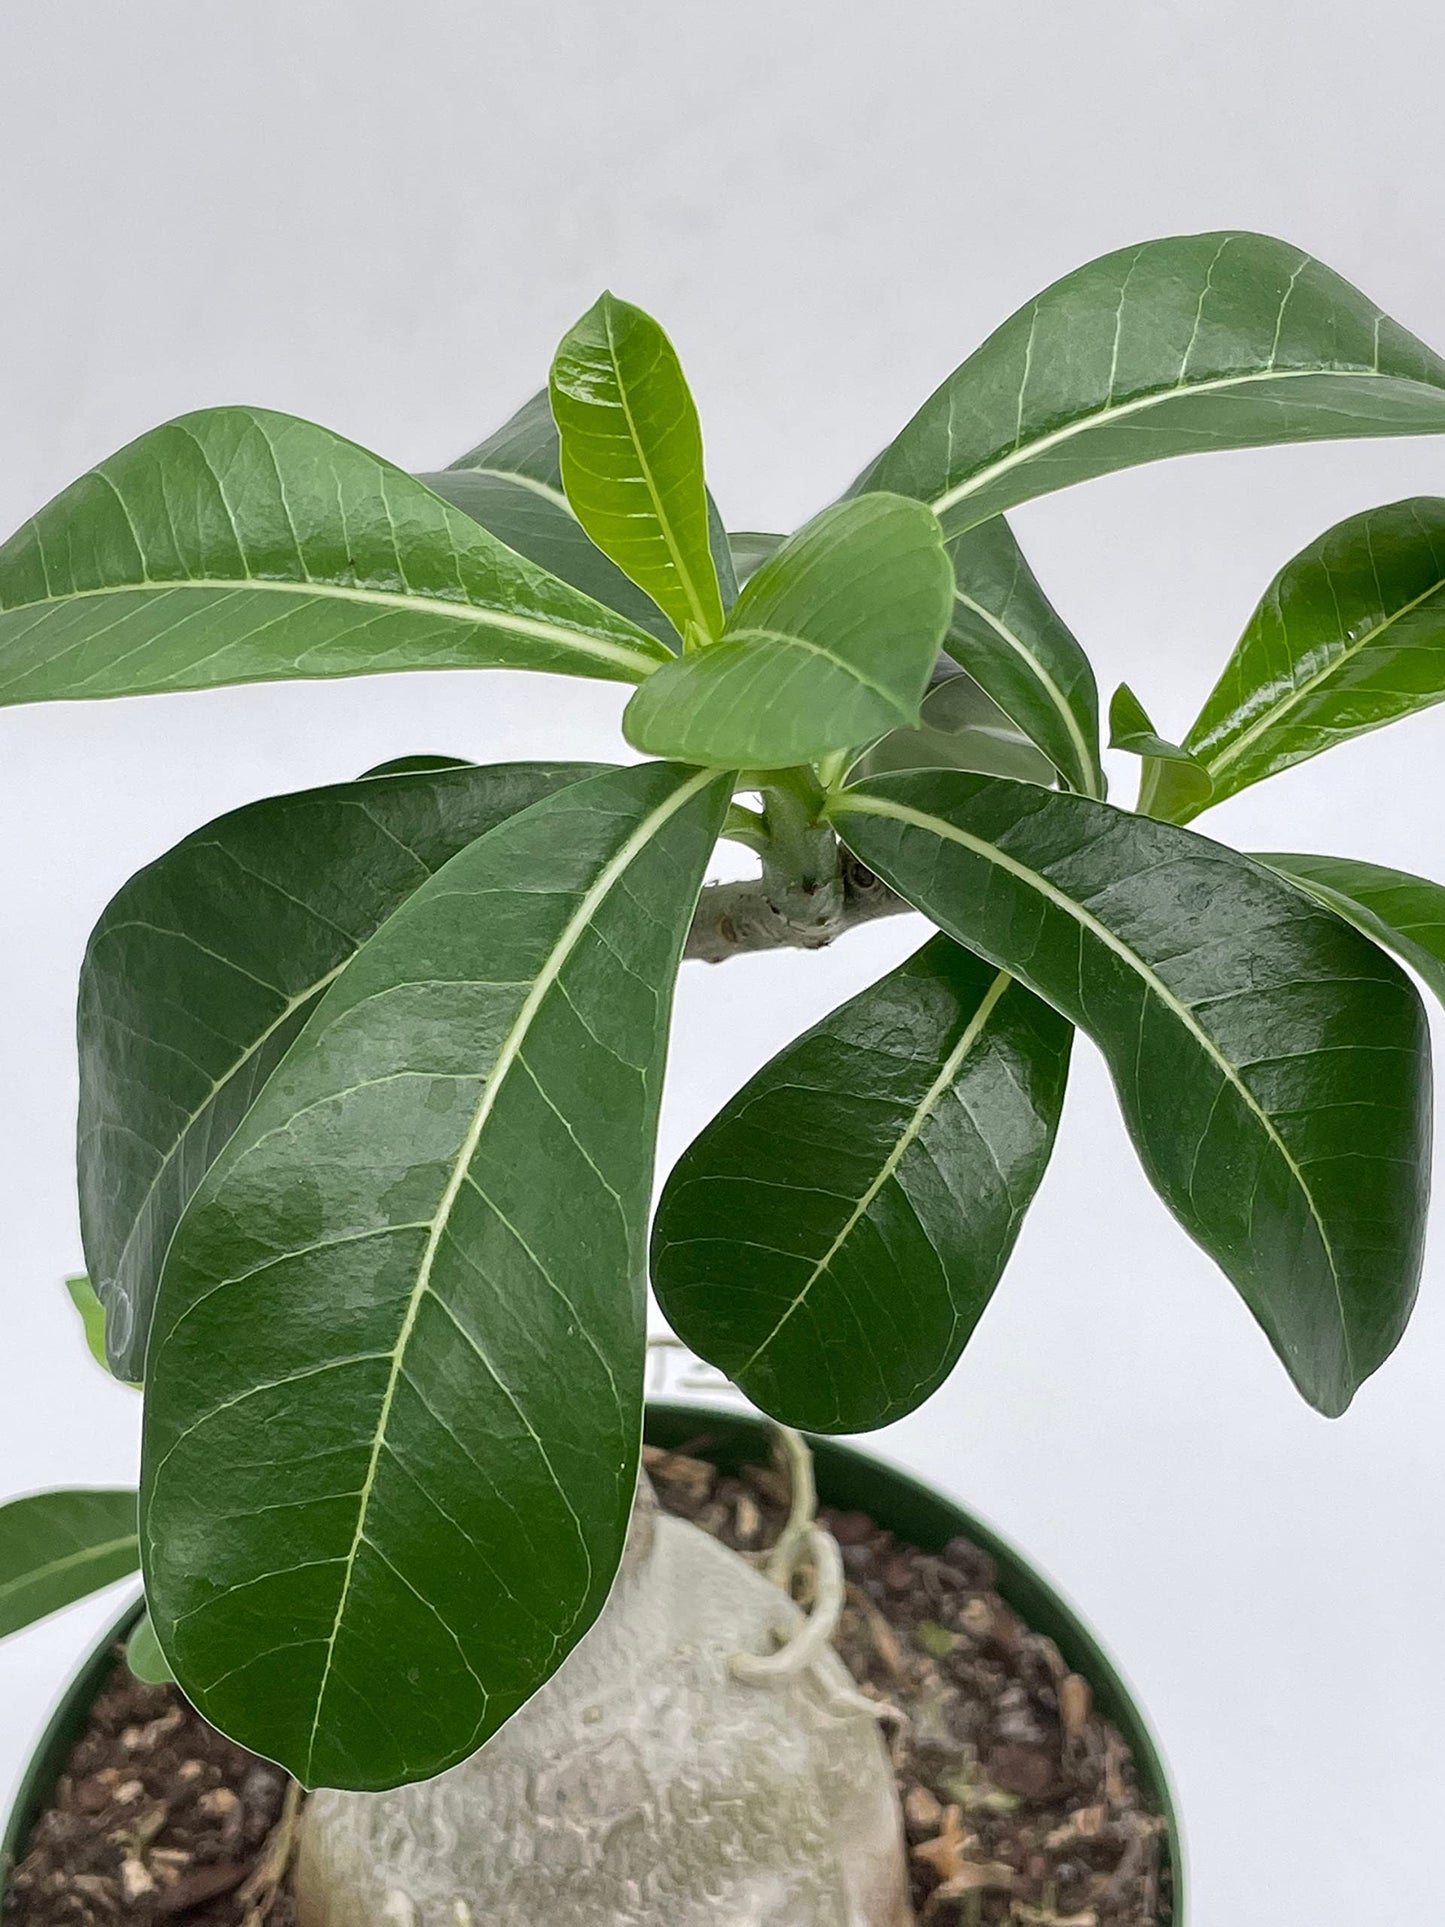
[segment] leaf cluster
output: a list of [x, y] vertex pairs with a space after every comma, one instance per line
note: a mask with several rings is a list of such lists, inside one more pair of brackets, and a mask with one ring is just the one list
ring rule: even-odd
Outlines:
[[[910, 1410], [946, 1378], [986, 1309], [1052, 1153], [1076, 1027], [1103, 1053], [1144, 1170], [1175, 1217], [1237, 1289], [1304, 1397], [1334, 1415], [1400, 1339], [1418, 1282], [1429, 1177], [1429, 1049], [1422, 1000], [1397, 958], [1445, 993], [1445, 893], [1433, 882], [1338, 857], [1239, 853], [1189, 827], [1212, 802], [1445, 696], [1445, 500], [1411, 500], [1352, 516], [1290, 561], [1267, 590], [1197, 720], [1173, 742], [1124, 687], [1109, 704], [1110, 742], [1141, 759], [1136, 809], [1108, 800], [1094, 669], [1026, 563], [1003, 512], [1064, 485], [1171, 454], [1347, 436], [1445, 432], [1445, 363], [1319, 262], [1268, 237], [1233, 233], [1155, 241], [1094, 261], [1043, 292], [954, 371], [848, 493], [790, 536], [728, 532], [706, 485], [699, 419], [672, 344], [649, 315], [607, 295], [564, 338], [546, 391], [448, 469], [416, 478], [322, 428], [254, 408], [209, 409], [148, 433], [67, 488], [0, 549], [0, 699], [14, 704], [397, 670], [523, 667], [630, 684], [623, 732], [644, 762], [493, 766], [415, 755], [335, 786], [259, 801], [200, 829], [126, 884], [96, 925], [81, 972], [79, 1182], [90, 1290], [72, 1280], [91, 1341], [146, 1398], [141, 1495], [35, 1495], [0, 1511], [0, 1633], [143, 1564], [149, 1611], [134, 1663], [176, 1677], [207, 1717], [312, 1783], [375, 1788], [432, 1774], [476, 1748], [552, 1673], [598, 1612], [618, 1567], [638, 1469], [647, 1281], [678, 1333], [774, 1416], [825, 1432], [873, 1427]], [[888, 909], [920, 911], [935, 931], [908, 961], [808, 1030], [744, 1086], [680, 1159], [648, 1224], [672, 989], [683, 956], [817, 943]], [[704, 883], [719, 836], [756, 853], [754, 882]]]

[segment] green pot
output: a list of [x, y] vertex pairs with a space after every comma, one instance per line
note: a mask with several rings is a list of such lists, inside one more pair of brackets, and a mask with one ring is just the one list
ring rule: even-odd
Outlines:
[[[1168, 1777], [1148, 1724], [1128, 1686], [1086, 1625], [1043, 1575], [1004, 1539], [960, 1505], [907, 1474], [834, 1439], [813, 1438], [819, 1498], [834, 1507], [864, 1511], [901, 1538], [928, 1550], [940, 1550], [954, 1536], [966, 1536], [996, 1561], [999, 1593], [1032, 1628], [1054, 1639], [1067, 1663], [1089, 1680], [1098, 1709], [1115, 1724], [1132, 1749], [1139, 1779], [1167, 1820], [1174, 1898], [1174, 1927], [1184, 1927], [1187, 1912], [1182, 1839]], [[6, 1828], [0, 1860], [0, 1894], [39, 1814], [44, 1810], [111, 1665], [111, 1649], [139, 1618], [140, 1601], [134, 1601], [97, 1645], [64, 1694], [28, 1765]], [[755, 1417], [694, 1404], [650, 1404], [645, 1432], [650, 1443], [672, 1449], [690, 1443], [729, 1471], [765, 1457], [770, 1446], [765, 1425]]]

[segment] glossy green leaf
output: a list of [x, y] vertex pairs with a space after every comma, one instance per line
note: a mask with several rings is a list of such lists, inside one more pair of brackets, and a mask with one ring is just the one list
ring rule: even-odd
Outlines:
[[1445, 699], [1445, 498], [1415, 498], [1365, 512], [1336, 525], [1294, 558], [1273, 581], [1185, 742], [1208, 770], [1217, 801], [1347, 739]]
[[1295, 853], [1263, 853], [1254, 859], [1285, 875], [1374, 940], [1396, 953], [1420, 975], [1438, 999], [1445, 1003], [1445, 887], [1424, 877], [1353, 859]]
[[65, 1278], [67, 1292], [81, 1321], [86, 1346], [94, 1360], [109, 1372], [105, 1333], [106, 1325], [105, 1310], [87, 1274], [77, 1274]]
[[664, 1190], [652, 1244], [653, 1283], [664, 1313], [684, 1343], [727, 1373], [756, 1404], [785, 1423], [818, 1431], [853, 1431], [884, 1424], [914, 1408], [947, 1376], [988, 1303], [1049, 1157], [1061, 1108], [1072, 1031], [1066, 1020], [1008, 976], [941, 937], [788, 1046], [746, 1085], [683, 1155]]
[[630, 1515], [640, 1445], [646, 1236], [655, 1129], [673, 977], [729, 791], [726, 779], [655, 763], [607, 772], [550, 796], [470, 845], [407, 900], [342, 974], [193, 1199], [167, 1257], [150, 1354], [142, 1464], [147, 1596], [162, 1648], [189, 1697], [212, 1722], [314, 1784], [371, 1788], [429, 1776], [473, 1751], [551, 1674], [598, 1613], [613, 1578]]
[[1108, 1061], [1130, 1131], [1149, 1177], [1177, 1218], [1234, 1282], [1303, 1393], [1319, 1410], [1336, 1415], [1397, 1342], [1411, 1309], [1419, 1273], [1429, 1174], [1430, 1066], [1423, 1008], [1407, 978], [1375, 944], [1260, 865], [1188, 831], [1055, 791], [963, 774], [931, 773], [879, 778], [835, 800], [834, 818], [857, 856], [957, 940], [1016, 976], [1092, 1036]]
[[657, 639], [671, 655], [680, 648], [680, 639], [666, 615], [592, 541], [564, 498], [530, 481], [489, 472], [450, 470], [421, 475], [419, 479], [515, 551], [620, 614]]
[[138, 1620], [127, 1641], [125, 1650], [127, 1666], [134, 1677], [144, 1683], [156, 1685], [171, 1683], [175, 1677], [161, 1650], [148, 1611]]
[[1193, 452], [1350, 437], [1445, 432], [1445, 363], [1332, 270], [1296, 247], [1252, 233], [1211, 233], [1150, 241], [1103, 256], [1052, 284], [1005, 323], [943, 383], [855, 486], [913, 495], [931, 503], [952, 535], [1032, 497], [1140, 463]]
[[196, 1187], [331, 983], [367, 937], [426, 879], [484, 831], [596, 768], [582, 763], [422, 770], [283, 796], [240, 808], [194, 833], [127, 883], [107, 907], [90, 940], [82, 970], [79, 1000], [80, 1103], [78, 1149], [81, 1220], [87, 1263], [107, 1314], [109, 1358], [120, 1377], [140, 1378], [158, 1278], [172, 1232]]
[[[532, 397], [503, 427], [449, 466], [454, 481], [457, 471], [470, 470], [502, 479], [527, 480], [541, 485], [542, 492], [574, 514], [563, 487], [559, 438], [548, 389]], [[738, 583], [730, 541], [710, 492], [707, 498], [709, 542], [725, 609], [736, 599]], [[629, 583], [630, 602], [615, 604], [629, 614], [638, 606], [639, 591]], [[657, 612], [649, 597], [642, 600], [655, 613], [640, 625], [656, 632]], [[610, 605], [612, 578], [599, 575], [595, 580], [609, 586], [609, 595], [598, 596]], [[663, 639], [675, 647], [676, 633], [669, 622]], [[738, 537], [737, 541], [780, 541], [781, 537]], [[479, 496], [461, 502], [472, 513]], [[455, 500], [450, 488], [439, 488], [439, 492]], [[437, 479], [434, 475], [425, 478], [435, 486]]]
[[66, 489], [0, 548], [0, 702], [14, 703], [211, 687], [229, 683], [426, 669], [510, 666], [636, 682], [668, 652], [653, 636], [518, 555], [411, 476], [322, 428], [266, 410], [223, 408], [190, 415], [141, 437]]
[[780, 768], [861, 744], [895, 726], [914, 727], [952, 605], [952, 573], [935, 518], [919, 504], [898, 497], [870, 496], [835, 505], [812, 520], [752, 575], [741, 592], [721, 641], [675, 661], [651, 677], [630, 703], [624, 717], [624, 731], [635, 748], [721, 767]]
[[561, 436], [561, 464], [566, 496], [591, 538], [669, 617], [680, 636], [701, 641], [716, 637], [724, 626], [722, 597], [711, 550], [701, 434], [696, 409], [672, 344], [651, 316], [608, 293], [564, 336], [553, 365], [550, 388], [552, 409]]
[[1039, 586], [1005, 520], [998, 516], [947, 544], [955, 572], [955, 607], [944, 647], [1051, 762], [1069, 788], [1102, 800], [1105, 784], [1099, 756], [1098, 694], [1093, 671], [1085, 654]]
[[770, 557], [781, 547], [787, 538], [779, 533], [748, 531], [731, 532], [728, 538], [734, 569], [739, 583], [746, 581]]
[[121, 1489], [73, 1489], [37, 1493], [0, 1505], [0, 1638], [130, 1574], [139, 1564], [135, 1491]]
[[1118, 685], [1110, 704], [1110, 747], [1140, 756], [1143, 765], [1137, 807], [1140, 813], [1176, 821], [1198, 812], [1211, 798], [1213, 786], [1208, 770], [1191, 752], [1161, 736], [1132, 690], [1125, 684]]
[[1050, 784], [1056, 779], [1053, 765], [971, 677], [946, 665], [942, 674], [937, 671], [922, 704], [919, 727], [893, 731], [873, 744], [854, 766], [853, 774], [860, 777], [894, 770], [941, 767], [1012, 776], [1019, 780]]

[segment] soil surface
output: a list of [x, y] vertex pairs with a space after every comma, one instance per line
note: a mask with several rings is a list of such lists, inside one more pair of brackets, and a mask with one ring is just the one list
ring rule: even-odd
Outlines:
[[[921, 1927], [1164, 1927], [1171, 1917], [1163, 1822], [1140, 1794], [1125, 1741], [1094, 1709], [1088, 1682], [1069, 1671], [1052, 1641], [1028, 1629], [997, 1595], [988, 1555], [961, 1538], [935, 1556], [901, 1543], [862, 1513], [822, 1509], [820, 1516], [840, 1543], [849, 1586], [835, 1643], [864, 1694], [879, 1702], [907, 1821], [914, 1901]], [[294, 1927], [285, 1877], [299, 1792], [282, 1772], [216, 1734], [171, 1687], [140, 1685], [119, 1663], [10, 1882], [4, 1927]], [[662, 1505], [747, 1554], [769, 1547], [787, 1515], [787, 1477], [773, 1466], [753, 1466], [734, 1479], [707, 1462], [705, 1433], [684, 1452], [646, 1451], [646, 1462]]]

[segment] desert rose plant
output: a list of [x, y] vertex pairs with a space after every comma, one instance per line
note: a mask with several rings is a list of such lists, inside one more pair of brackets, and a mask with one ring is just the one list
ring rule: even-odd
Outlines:
[[[654, 1140], [673, 986], [682, 959], [827, 943], [859, 921], [913, 909], [936, 927], [913, 957], [785, 1048], [700, 1135], [667, 1180], [650, 1237], [652, 1286], [676, 1333], [786, 1426], [859, 1431], [906, 1414], [946, 1379], [988, 1303], [1052, 1150], [1076, 1025], [1103, 1053], [1149, 1181], [1243, 1298], [1302, 1395], [1337, 1415], [1400, 1339], [1417, 1288], [1428, 1183], [1430, 1084], [1426, 1015], [1402, 960], [1445, 991], [1445, 891], [1427, 880], [1330, 855], [1241, 854], [1188, 827], [1210, 803], [1445, 696], [1445, 499], [1412, 499], [1350, 517], [1288, 563], [1267, 590], [1196, 722], [1171, 741], [1126, 688], [1110, 704], [1111, 743], [1141, 759], [1137, 806], [1106, 800], [1095, 676], [1003, 519], [1028, 498], [1158, 457], [1290, 441], [1445, 432], [1445, 363], [1320, 262], [1276, 240], [1236, 232], [1149, 242], [1093, 262], [1046, 289], [961, 364], [844, 496], [789, 537], [727, 533], [706, 487], [697, 415], [668, 337], [639, 309], [605, 295], [562, 341], [547, 390], [446, 471], [415, 477], [320, 427], [253, 407], [207, 409], [149, 432], [67, 488], [0, 549], [0, 701], [26, 703], [403, 670], [518, 667], [630, 684], [622, 731], [641, 761], [486, 766], [415, 754], [345, 783], [256, 802], [201, 828], [126, 884], [95, 926], [80, 978], [79, 1192], [89, 1280], [74, 1284], [114, 1373], [144, 1386], [141, 1494], [35, 1494], [0, 1511], [0, 1632], [142, 1565], [147, 1603], [135, 1664], [170, 1669], [201, 1713], [311, 1786], [301, 1892], [309, 1921], [550, 1921], [901, 1920], [897, 1822], [875, 1732], [775, 1584], [637, 1500]], [[547, 1760], [588, 1757], [587, 1721], [608, 1741], [626, 1729], [665, 1817], [669, 1775], [697, 1765], [690, 1831], [618, 1832], [603, 1740], [568, 1791], [587, 1853], [565, 1873], [523, 1868]], [[754, 879], [705, 882], [719, 837], [756, 853]], [[794, 1553], [827, 1574], [828, 1543], [801, 1515]], [[708, 1667], [673, 1667], [682, 1622]], [[784, 1663], [766, 1688], [727, 1655]]]

